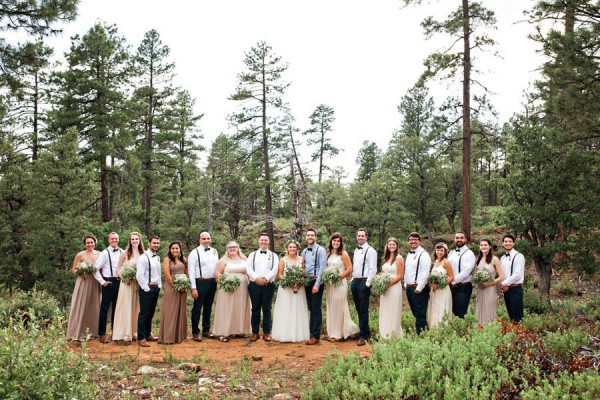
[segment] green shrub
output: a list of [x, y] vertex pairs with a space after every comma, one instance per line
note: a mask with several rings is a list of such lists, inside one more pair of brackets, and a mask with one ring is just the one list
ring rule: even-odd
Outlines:
[[67, 346], [62, 330], [60, 321], [56, 321], [45, 329], [40, 328], [35, 319], [31, 319], [27, 327], [18, 321], [10, 319], [0, 331], [0, 399], [87, 399], [98, 398], [98, 393], [94, 393], [95, 389], [90, 383], [92, 372], [90, 365], [85, 359], [82, 353], [70, 351]]
[[566, 278], [562, 278], [555, 286], [555, 288], [560, 294], [569, 296], [575, 294], [575, 293], [577, 289], [575, 284]]
[[543, 379], [537, 387], [527, 389], [521, 393], [524, 400], [555, 399], [600, 399], [600, 379], [596, 371], [585, 371], [582, 373], [577, 373], [571, 374], [567, 372], [561, 372], [556, 379]]
[[543, 314], [547, 312], [547, 308], [542, 302], [539, 295], [538, 291], [529, 289], [524, 291], [523, 300], [524, 309], [525, 313], [536, 314]]
[[9, 320], [21, 321], [26, 324], [31, 320], [35, 319], [38, 325], [45, 326], [55, 319], [63, 317], [66, 314], [60, 310], [58, 301], [52, 296], [46, 292], [35, 289], [25, 292], [19, 290], [15, 291], [11, 297], [6, 293], [0, 299], [0, 311], [1, 309], [0, 327], [6, 327]]
[[556, 331], [558, 332], [547, 332], [544, 339], [548, 352], [553, 355], [560, 358], [566, 362], [574, 353], [579, 351], [582, 346], [590, 344], [589, 336], [580, 329], [577, 328], [566, 332]]

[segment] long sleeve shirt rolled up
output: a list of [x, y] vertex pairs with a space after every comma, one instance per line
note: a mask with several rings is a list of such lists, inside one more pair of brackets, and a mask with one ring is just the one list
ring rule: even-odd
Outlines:
[[206, 247], [201, 245], [191, 251], [188, 257], [188, 273], [191, 283], [191, 289], [196, 289], [196, 279], [210, 279], [215, 278], [216, 267], [219, 259], [217, 250], [211, 247]]
[[500, 258], [501, 264], [504, 274], [506, 278], [501, 284], [505, 286], [508, 286], [516, 284], [522, 284], [524, 280], [525, 258], [523, 254], [513, 249]]
[[257, 278], [264, 277], [268, 282], [273, 282], [277, 276], [279, 259], [277, 255], [269, 250], [257, 250], [249, 255], [246, 266], [246, 270], [250, 281], [254, 283]]
[[106, 281], [103, 279], [106, 277], [118, 277], [117, 268], [118, 263], [122, 250], [123, 249], [117, 248], [108, 247], [108, 248], [102, 251], [98, 257], [95, 263], [96, 271], [94, 274], [95, 279], [103, 286]]
[[318, 244], [314, 243], [313, 246], [309, 246], [303, 250], [301, 255], [305, 262], [305, 266], [308, 273], [309, 277], [313, 278], [316, 277], [316, 281], [314, 286], [319, 287], [321, 284], [321, 276], [326, 267], [327, 259], [326, 254], [326, 250]]
[[449, 253], [448, 258], [452, 266], [454, 278], [452, 284], [466, 283], [471, 282], [471, 275], [475, 266], [476, 258], [473, 252], [465, 245], [454, 250]]
[[370, 287], [371, 280], [377, 272], [377, 251], [365, 242], [364, 244], [355, 249], [353, 256], [353, 265], [352, 278], [357, 279], [366, 278], [366, 286]]
[[404, 279], [406, 285], [417, 285], [415, 290], [420, 292], [426, 287], [431, 268], [432, 262], [430, 255], [420, 246], [413, 250], [412, 250], [406, 255], [405, 262], [405, 270]]
[[137, 263], [136, 278], [141, 289], [146, 292], [150, 291], [150, 284], [156, 284], [159, 288], [162, 286], [161, 277], [161, 263], [158, 255], [149, 250], [147, 250], [139, 257]]

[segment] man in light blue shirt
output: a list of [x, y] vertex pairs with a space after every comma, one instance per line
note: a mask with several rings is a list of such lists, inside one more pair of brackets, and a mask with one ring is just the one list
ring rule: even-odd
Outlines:
[[311, 228], [306, 231], [306, 237], [307, 247], [303, 250], [301, 255], [305, 262], [305, 267], [310, 278], [310, 283], [305, 288], [308, 308], [310, 312], [310, 317], [309, 326], [311, 338], [305, 343], [308, 345], [313, 345], [319, 342], [322, 323], [322, 300], [324, 287], [321, 283], [321, 276], [325, 268], [327, 259], [325, 249], [316, 243], [317, 234], [315, 230]]

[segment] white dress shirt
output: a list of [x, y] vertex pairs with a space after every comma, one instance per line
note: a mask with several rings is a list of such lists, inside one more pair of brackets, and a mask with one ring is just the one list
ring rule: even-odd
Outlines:
[[277, 255], [269, 250], [264, 253], [260, 250], [256, 250], [255, 252], [251, 253], [247, 260], [246, 269], [250, 281], [254, 283], [257, 278], [264, 277], [270, 282], [273, 282], [277, 276], [279, 259]]
[[369, 288], [371, 280], [377, 272], [377, 251], [366, 243], [356, 248], [353, 255], [353, 266], [352, 275], [353, 279], [363, 278], [367, 278], [366, 285]]
[[218, 256], [218, 252], [214, 248], [201, 245], [191, 251], [188, 257], [188, 273], [191, 283], [191, 289], [196, 289], [196, 278], [210, 279], [215, 278], [216, 267], [219, 259]]
[[[501, 257], [501, 263], [504, 274], [506, 278], [501, 284], [505, 286], [509, 286], [515, 284], [521, 284], [524, 282], [524, 278], [525, 258], [523, 254], [518, 252], [513, 248], [512, 250]], [[512, 268], [512, 274], [511, 271], [511, 266]]]
[[107, 277], [118, 277], [117, 268], [118, 263], [121, 253], [122, 249], [109, 247], [102, 251], [99, 256], [95, 263], [96, 271], [94, 274], [95, 279], [103, 286], [106, 281], [102, 278]]
[[472, 251], [465, 245], [454, 250], [449, 253], [448, 258], [452, 266], [454, 278], [452, 284], [455, 285], [461, 283], [471, 282], [471, 274], [475, 266], [476, 257]]
[[432, 261], [430, 256], [425, 249], [420, 246], [413, 250], [412, 250], [406, 255], [405, 262], [405, 270], [404, 279], [406, 285], [412, 285], [417, 284], [415, 291], [421, 292], [427, 284], [428, 277], [431, 269]]
[[158, 255], [154, 253], [149, 249], [138, 258], [136, 272], [136, 278], [141, 289], [146, 292], [150, 291], [149, 284], [157, 284], [159, 288], [162, 286], [161, 277], [161, 263]]

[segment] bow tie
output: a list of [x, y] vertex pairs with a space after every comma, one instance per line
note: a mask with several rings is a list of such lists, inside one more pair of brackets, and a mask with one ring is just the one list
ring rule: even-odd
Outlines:
[[210, 247], [206, 248], [204, 248], [204, 250], [205, 252], [210, 251]]
[[115, 252], [119, 252], [121, 250], [118, 248], [116, 248], [111, 251]]
[[314, 250], [312, 248], [307, 248], [306, 250], [311, 252]]
[[415, 254], [415, 251], [410, 251], [409, 254]]
[[460, 249], [457, 248], [455, 251], [458, 253], [460, 253]]
[[267, 251], [266, 250], [262, 251], [264, 250], [260, 250], [260, 254], [267, 254]]
[[510, 259], [510, 253], [507, 253], [506, 256], [509, 261]]
[[157, 254], [153, 254], [152, 257], [157, 257]]
[[356, 249], [358, 250], [362, 250], [363, 248], [364, 247], [360, 246]]

